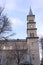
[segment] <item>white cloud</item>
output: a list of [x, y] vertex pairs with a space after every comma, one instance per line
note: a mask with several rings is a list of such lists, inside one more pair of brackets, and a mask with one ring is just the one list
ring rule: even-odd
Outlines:
[[26, 11], [23, 9], [26, 9], [26, 0], [25, 1], [25, 2], [22, 0], [1, 0], [0, 4], [5, 6], [5, 9], [8, 11], [14, 11], [12, 10], [21, 11]]
[[31, 6], [33, 7], [31, 8], [37, 9], [38, 8], [42, 8], [43, 6], [43, 0], [24, 0], [26, 1], [22, 0], [0, 0], [0, 4], [5, 4], [5, 9], [6, 9], [10, 11], [14, 10], [21, 11], [25, 11]]
[[0, 6], [3, 7], [4, 7], [5, 3], [4, 0], [0, 0]]
[[14, 10], [16, 6], [16, 4], [15, 0], [6, 0], [6, 3], [5, 8], [10, 11]]
[[6, 9], [4, 10], [10, 11], [14, 10], [14, 9], [16, 6], [16, 0], [0, 0], [0, 6], [4, 7]]
[[18, 18], [12, 18], [11, 20], [12, 28], [20, 26], [23, 26], [24, 25], [23, 21]]

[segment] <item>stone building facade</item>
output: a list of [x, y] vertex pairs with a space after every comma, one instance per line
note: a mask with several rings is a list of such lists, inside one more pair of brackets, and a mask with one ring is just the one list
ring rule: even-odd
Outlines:
[[[15, 40], [17, 39], [11, 40], [6, 40], [8, 41], [4, 40], [0, 40], [0, 65], [16, 65], [17, 62], [15, 61], [18, 59], [15, 59], [15, 52], [16, 54], [15, 49], [17, 51], [18, 49], [19, 54], [21, 53], [24, 57], [20, 62], [21, 65], [23, 62], [27, 62], [32, 64], [35, 65], [40, 65], [39, 51], [38, 40], [37, 31], [35, 19], [35, 14], [34, 16], [30, 7], [29, 15], [28, 13], [27, 18], [27, 35], [26, 39], [19, 39]], [[19, 51], [22, 51], [22, 53], [20, 52]], [[18, 54], [17, 56], [19, 56]], [[20, 57], [22, 57], [21, 55]], [[24, 50], [24, 51], [23, 52], [23, 50]]]

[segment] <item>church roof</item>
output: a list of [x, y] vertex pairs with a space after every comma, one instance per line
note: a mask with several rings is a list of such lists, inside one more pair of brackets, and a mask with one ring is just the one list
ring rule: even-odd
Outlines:
[[[9, 42], [26, 42], [26, 39], [10, 39], [12, 40], [8, 39], [7, 40]], [[5, 40], [0, 40], [0, 42], [2, 42], [7, 41]]]

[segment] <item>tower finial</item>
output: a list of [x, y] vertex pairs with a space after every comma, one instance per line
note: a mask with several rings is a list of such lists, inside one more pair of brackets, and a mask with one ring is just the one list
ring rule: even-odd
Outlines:
[[31, 7], [30, 8], [29, 15], [33, 15]]

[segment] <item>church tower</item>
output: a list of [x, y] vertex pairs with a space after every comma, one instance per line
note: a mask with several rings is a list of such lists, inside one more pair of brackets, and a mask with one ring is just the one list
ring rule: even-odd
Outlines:
[[40, 65], [39, 52], [38, 39], [37, 35], [37, 31], [35, 19], [35, 14], [34, 16], [30, 7], [29, 15], [27, 15], [27, 39], [28, 51], [27, 59], [31, 64], [36, 65]]

